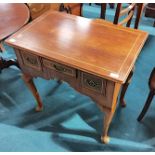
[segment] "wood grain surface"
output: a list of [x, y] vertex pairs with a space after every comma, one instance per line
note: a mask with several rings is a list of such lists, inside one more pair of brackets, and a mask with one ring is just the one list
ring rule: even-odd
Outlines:
[[142, 31], [124, 27], [120, 26], [107, 24], [104, 20], [99, 22], [98, 21], [68, 14], [61, 13], [53, 11], [49, 11], [43, 15], [36, 20], [29, 24], [5, 41], [12, 46], [17, 47], [21, 49], [27, 50], [32, 53], [61, 63], [101, 77], [107, 79], [120, 83], [124, 83], [128, 76], [147, 38], [148, 33]]

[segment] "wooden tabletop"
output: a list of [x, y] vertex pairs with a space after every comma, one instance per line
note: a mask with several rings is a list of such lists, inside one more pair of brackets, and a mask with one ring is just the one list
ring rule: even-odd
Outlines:
[[30, 16], [28, 7], [24, 4], [18, 4], [0, 3], [0, 41], [7, 37], [11, 34], [15, 32], [19, 29], [25, 24], [28, 22]]
[[52, 11], [48, 11], [48, 12], [23, 28], [5, 41], [12, 46], [30, 51], [33, 53], [47, 58], [79, 69], [110, 80], [121, 83], [124, 83], [135, 62], [135, 61], [143, 46], [147, 38], [148, 34], [142, 31], [129, 28], [122, 27], [107, 23], [103, 19], [103, 22], [99, 21], [76, 16]]

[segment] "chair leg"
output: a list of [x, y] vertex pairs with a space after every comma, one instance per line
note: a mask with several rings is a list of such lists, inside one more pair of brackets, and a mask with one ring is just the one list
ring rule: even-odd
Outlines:
[[100, 17], [101, 19], [105, 19], [106, 11], [106, 3], [102, 3], [101, 6], [101, 10]]
[[134, 68], [130, 73], [126, 81], [122, 87], [121, 93], [120, 96], [120, 103], [122, 107], [125, 107], [126, 105], [125, 99], [124, 98], [129, 85], [133, 74]]
[[111, 9], [114, 9], [115, 5], [115, 3], [109, 3]]
[[140, 114], [137, 119], [139, 121], [141, 121], [146, 113], [150, 105], [154, 95], [155, 94], [154, 91], [150, 91], [148, 97], [144, 106]]

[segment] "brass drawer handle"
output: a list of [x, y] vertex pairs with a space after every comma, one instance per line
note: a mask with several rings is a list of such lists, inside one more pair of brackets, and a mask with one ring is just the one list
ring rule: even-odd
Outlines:
[[66, 69], [60, 66], [58, 66], [54, 64], [53, 66], [57, 71], [64, 72], [66, 71]]
[[86, 81], [89, 86], [94, 88], [99, 85], [98, 83], [92, 80], [90, 80], [86, 79]]
[[51, 70], [52, 71], [56, 71], [62, 74], [65, 74], [71, 76], [76, 77], [76, 69], [73, 68], [65, 65], [64, 64], [60, 64], [56, 62], [49, 60], [43, 59], [43, 66]]

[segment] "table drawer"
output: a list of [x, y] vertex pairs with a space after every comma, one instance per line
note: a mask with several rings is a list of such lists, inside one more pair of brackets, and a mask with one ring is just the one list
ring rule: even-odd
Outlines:
[[76, 69], [69, 67], [65, 65], [61, 64], [58, 63], [53, 61], [47, 60], [44, 59], [43, 61], [43, 65], [46, 67], [61, 73], [75, 77], [76, 77]]
[[106, 80], [103, 79], [99, 77], [97, 77], [93, 75], [87, 73], [83, 73], [83, 71], [81, 75], [81, 79], [82, 87], [85, 88], [86, 88], [90, 90], [95, 91], [97, 92], [105, 95], [106, 91]]
[[23, 60], [23, 64], [30, 67], [40, 71], [41, 69], [42, 71], [41, 66], [41, 65], [39, 57], [38, 56], [25, 52], [27, 53], [21, 52], [22, 60]]

